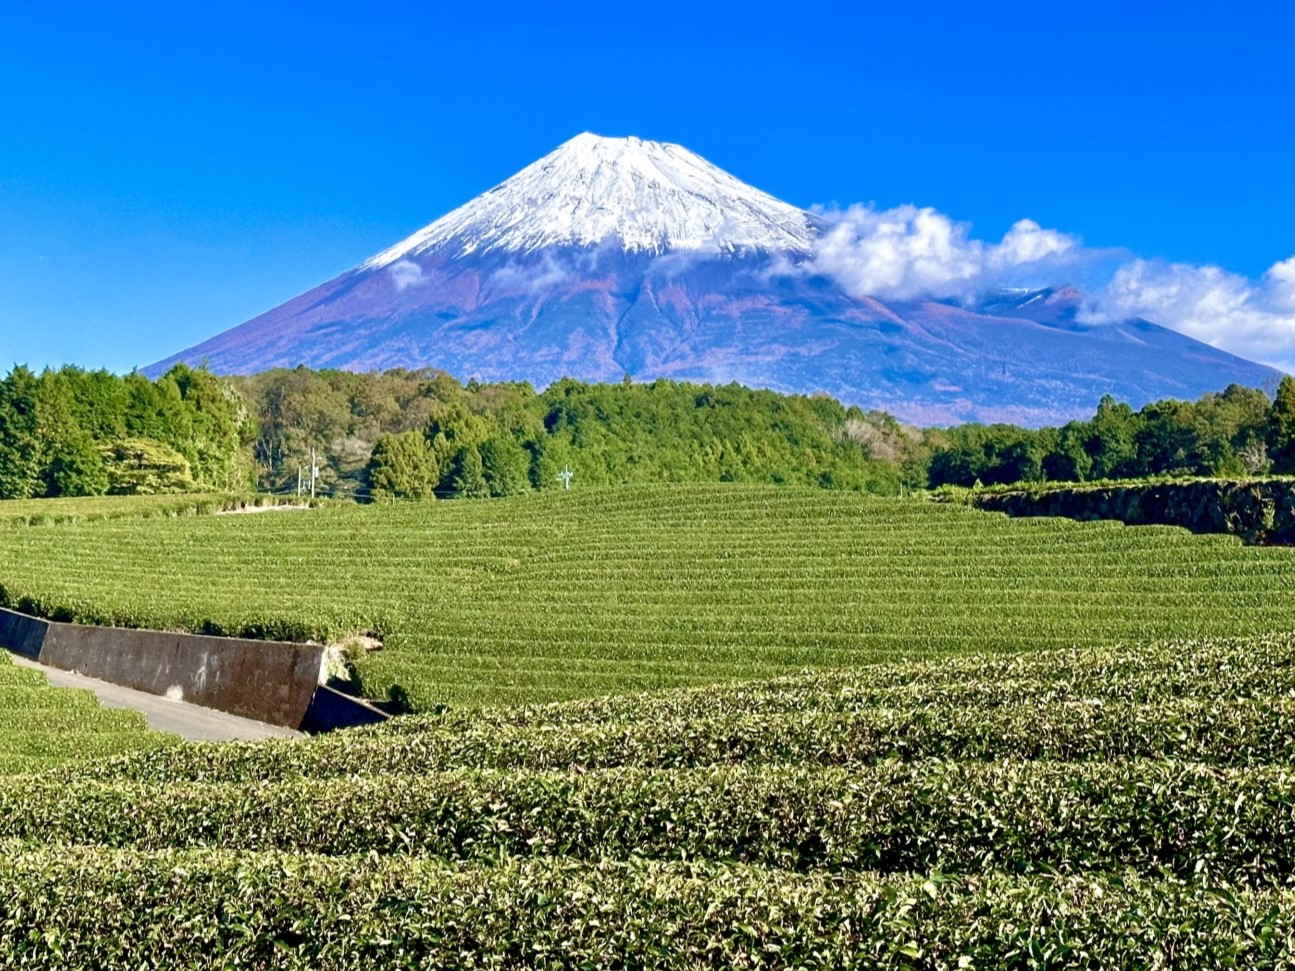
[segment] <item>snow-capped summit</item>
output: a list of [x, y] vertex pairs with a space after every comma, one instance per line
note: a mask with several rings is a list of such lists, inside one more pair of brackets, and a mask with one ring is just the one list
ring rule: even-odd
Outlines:
[[455, 255], [495, 251], [527, 254], [550, 247], [590, 247], [615, 238], [625, 252], [710, 251], [717, 253], [807, 253], [814, 237], [813, 216], [749, 186], [682, 146], [634, 138], [609, 138], [583, 132], [492, 189], [364, 263], [365, 268], [380, 268], [445, 246]]

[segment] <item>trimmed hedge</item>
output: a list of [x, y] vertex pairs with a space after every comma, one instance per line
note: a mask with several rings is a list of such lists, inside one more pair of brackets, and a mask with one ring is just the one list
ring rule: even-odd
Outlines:
[[86, 690], [58, 688], [51, 685], [41, 671], [16, 667], [0, 644], [0, 776], [39, 772], [58, 765], [96, 759], [100, 764], [126, 752], [137, 752], [172, 743], [173, 737], [148, 731], [145, 716], [135, 711], [100, 708], [95, 694]]
[[[919, 501], [885, 501], [851, 494], [730, 484], [577, 490], [479, 503], [412, 503], [378, 507], [329, 507], [308, 515], [123, 519], [39, 529], [0, 529], [0, 601], [64, 620], [329, 642], [357, 633], [374, 634], [386, 646], [355, 661], [362, 693], [426, 712], [456, 704], [540, 702], [869, 664], [905, 656], [1037, 649], [1182, 637], [1250, 635], [1295, 628], [1295, 562], [1283, 551], [1242, 546], [1231, 538], [1191, 536], [1178, 530], [1016, 520]], [[294, 579], [313, 570], [306, 588]]]

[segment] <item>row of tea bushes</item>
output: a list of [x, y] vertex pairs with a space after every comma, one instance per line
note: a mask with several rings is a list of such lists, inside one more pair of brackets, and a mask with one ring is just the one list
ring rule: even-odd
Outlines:
[[151, 754], [173, 742], [170, 737], [148, 731], [144, 716], [135, 711], [101, 709], [95, 696], [88, 691], [52, 687], [40, 671], [15, 666], [0, 645], [0, 776], [34, 772], [66, 764], [102, 763], [125, 753]]
[[694, 969], [708, 967], [837, 971], [853, 969], [1124, 968], [1286, 968], [1295, 945], [1295, 899], [1289, 891], [1237, 891], [1203, 882], [1097, 873], [1078, 877], [807, 875], [753, 867], [641, 861], [504, 860], [490, 867], [448, 867], [436, 861], [316, 857], [231, 851], [139, 853], [95, 849], [25, 850], [10, 846], [0, 853], [0, 967], [70, 971], [122, 968], [338, 970], [362, 968], [565, 969]]
[[1076, 764], [1040, 762], [936, 762], [887, 762], [861, 769], [790, 766], [656, 770], [622, 769], [561, 773], [480, 771], [241, 784], [89, 782], [73, 787], [60, 779], [12, 779], [0, 793], [0, 836], [36, 843], [83, 843], [138, 848], [223, 847], [331, 854], [415, 854], [468, 862], [518, 855], [723, 860], [806, 870], [1077, 872], [1131, 867], [1142, 873], [1211, 874], [1249, 885], [1285, 885], [1295, 873], [1295, 771], [1284, 765], [1239, 770], [1158, 760]]

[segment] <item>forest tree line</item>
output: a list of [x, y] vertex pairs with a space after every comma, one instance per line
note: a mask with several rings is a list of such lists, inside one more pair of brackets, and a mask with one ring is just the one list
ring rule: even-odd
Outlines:
[[660, 481], [742, 481], [803, 484], [889, 493], [917, 483], [921, 469], [903, 464], [920, 434], [879, 412], [867, 413], [824, 397], [789, 396], [732, 385], [710, 387], [660, 380], [649, 383], [590, 384], [563, 379], [540, 393], [525, 383], [462, 384], [444, 373], [394, 371], [372, 374], [296, 369], [236, 379], [261, 419], [255, 450], [266, 488], [292, 490], [302, 469], [309, 470], [309, 449], [321, 447], [327, 461], [322, 471], [327, 489], [366, 499], [499, 496], [559, 487], [558, 473], [568, 468], [579, 486]]
[[256, 423], [246, 399], [229, 383], [203, 370], [177, 366], [156, 382], [134, 373], [123, 376], [68, 367], [38, 374], [18, 365], [0, 383], [0, 499], [203, 491], [222, 492], [244, 490], [254, 479], [250, 448]]
[[736, 481], [797, 484], [895, 494], [906, 488], [1179, 475], [1250, 475], [1295, 472], [1295, 379], [1286, 377], [1271, 400], [1263, 391], [1235, 386], [1193, 402], [1161, 401], [1139, 409], [1104, 397], [1092, 419], [1044, 429], [972, 424], [943, 429], [916, 429], [883, 412], [847, 407], [826, 396], [787, 395], [735, 385], [714, 386], [672, 382], [593, 384], [563, 379], [539, 393], [526, 383], [461, 383], [442, 372], [396, 370], [379, 373], [285, 369], [227, 379], [180, 365], [158, 379], [68, 368], [39, 373], [17, 366], [0, 383], [0, 498], [258, 489], [285, 493], [309, 484], [313, 459], [318, 493], [372, 500], [497, 496], [560, 487], [559, 473], [569, 468], [577, 486], [660, 481]]
[[987, 485], [1197, 476], [1232, 478], [1273, 474], [1295, 474], [1295, 377], [1284, 376], [1272, 400], [1263, 391], [1232, 385], [1220, 394], [1207, 394], [1196, 402], [1169, 400], [1151, 403], [1137, 411], [1109, 396], [1102, 398], [1093, 419], [1033, 430], [1007, 425], [962, 425], [944, 431], [944, 442], [933, 450], [925, 470], [929, 487]]

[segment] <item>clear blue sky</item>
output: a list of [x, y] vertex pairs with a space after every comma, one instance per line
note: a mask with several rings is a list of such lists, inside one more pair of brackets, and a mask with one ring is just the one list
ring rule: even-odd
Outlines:
[[37, 3], [10, 0], [0, 13], [0, 368], [14, 361], [129, 370], [210, 336], [337, 274], [480, 192], [583, 129], [679, 142], [766, 191], [799, 205], [864, 202], [932, 205], [994, 240], [1021, 217], [1148, 257], [1218, 265], [1253, 278], [1295, 251], [1295, 14], [1283, 3], [965, 3], [560, 3]]

